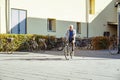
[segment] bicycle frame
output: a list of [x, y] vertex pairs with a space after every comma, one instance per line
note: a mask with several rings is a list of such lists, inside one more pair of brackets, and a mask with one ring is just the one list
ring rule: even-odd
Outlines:
[[64, 50], [64, 54], [66, 61], [67, 59], [68, 61], [70, 56], [72, 60], [74, 54], [72, 50], [72, 43], [70, 43], [67, 41], [65, 43]]

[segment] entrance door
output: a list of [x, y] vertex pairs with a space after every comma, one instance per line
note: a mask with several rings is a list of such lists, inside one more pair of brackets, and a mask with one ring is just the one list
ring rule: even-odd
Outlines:
[[27, 14], [26, 16], [27, 12], [26, 10], [12, 9], [11, 14], [11, 33], [16, 34], [26, 34], [26, 22]]

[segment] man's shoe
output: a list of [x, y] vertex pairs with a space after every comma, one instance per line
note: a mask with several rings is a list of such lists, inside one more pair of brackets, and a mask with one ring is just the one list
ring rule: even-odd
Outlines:
[[118, 54], [120, 54], [119, 50], [117, 53]]
[[72, 59], [73, 59], [74, 53], [74, 52], [73, 50], [70, 54], [71, 58]]

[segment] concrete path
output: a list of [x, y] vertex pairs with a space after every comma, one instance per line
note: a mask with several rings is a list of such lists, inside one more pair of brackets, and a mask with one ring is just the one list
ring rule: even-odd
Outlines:
[[47, 51], [43, 53], [38, 53], [20, 52], [16, 52], [13, 54], [0, 54], [0, 80], [120, 80], [120, 55], [110, 55], [108, 51], [107, 50], [101, 51], [81, 51], [77, 50], [75, 56], [73, 60], [65, 60], [64, 56], [62, 51], [58, 52], [59, 51]]

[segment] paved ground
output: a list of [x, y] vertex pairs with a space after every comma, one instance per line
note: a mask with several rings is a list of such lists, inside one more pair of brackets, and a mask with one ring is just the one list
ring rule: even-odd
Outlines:
[[73, 60], [65, 60], [63, 54], [63, 52], [53, 51], [49, 51], [38, 53], [20, 52], [16, 52], [13, 54], [9, 54], [1, 53], [0, 56], [0, 80], [120, 80], [120, 55], [110, 55], [108, 51], [107, 50], [101, 51], [81, 51], [77, 50], [75, 56]]

